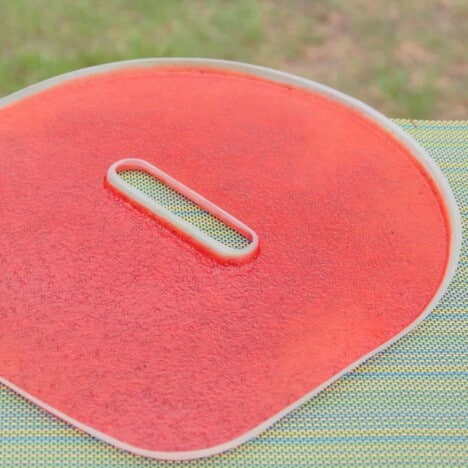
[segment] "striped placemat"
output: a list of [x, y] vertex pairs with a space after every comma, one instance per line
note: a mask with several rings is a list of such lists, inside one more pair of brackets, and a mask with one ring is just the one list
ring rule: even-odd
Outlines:
[[[468, 466], [468, 389], [467, 381], [468, 359], [468, 306], [467, 302], [468, 246], [465, 238], [457, 274], [449, 290], [436, 310], [415, 330], [386, 351], [365, 363], [253, 440], [224, 454], [193, 462], [161, 462], [125, 453], [76, 430], [32, 405], [0, 384], [0, 466], [81, 467], [143, 467], [172, 465], [198, 467], [253, 467], [342, 465], [357, 466], [409, 465]], [[465, 233], [468, 227], [468, 121], [422, 121], [396, 120], [398, 124], [423, 145], [440, 166], [450, 182], [460, 207]]]

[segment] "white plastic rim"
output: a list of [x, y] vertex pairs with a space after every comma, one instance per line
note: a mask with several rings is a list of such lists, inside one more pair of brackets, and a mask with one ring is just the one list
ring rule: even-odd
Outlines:
[[[245, 263], [254, 257], [258, 249], [258, 236], [254, 231], [236, 218], [188, 187], [151, 164], [141, 159], [128, 158], [117, 161], [109, 167], [106, 177], [106, 181], [117, 193], [122, 194], [131, 201], [144, 208], [178, 232], [182, 234], [221, 262], [238, 263]], [[125, 170], [137, 170], [147, 173], [188, 199], [248, 239], [250, 243], [244, 248], [232, 248], [218, 241], [203, 231], [166, 208], [124, 180], [118, 173]]]
[[201, 67], [239, 72], [311, 91], [324, 96], [349, 108], [369, 119], [386, 131], [407, 148], [415, 159], [422, 167], [436, 185], [445, 208], [450, 238], [450, 243], [446, 268], [439, 286], [432, 299], [416, 320], [390, 340], [366, 355], [362, 357], [304, 396], [259, 425], [236, 438], [215, 446], [191, 451], [177, 451], [167, 452], [150, 450], [128, 444], [80, 422], [42, 401], [1, 377], [0, 382], [30, 401], [52, 414], [97, 438], [114, 446], [132, 453], [152, 458], [170, 460], [187, 460], [205, 457], [220, 453], [238, 446], [261, 433], [287, 414], [306, 402], [325, 388], [373, 356], [381, 352], [407, 334], [426, 318], [439, 302], [446, 291], [455, 273], [461, 249], [462, 233], [460, 214], [452, 191], [444, 175], [425, 150], [401, 128], [376, 110], [360, 101], [332, 88], [298, 76], [268, 68], [237, 62], [213, 59], [191, 58], [150, 58], [116, 62], [82, 69], [55, 77], [38, 83], [0, 99], [0, 109], [36, 93], [73, 79], [122, 69], [148, 67]]

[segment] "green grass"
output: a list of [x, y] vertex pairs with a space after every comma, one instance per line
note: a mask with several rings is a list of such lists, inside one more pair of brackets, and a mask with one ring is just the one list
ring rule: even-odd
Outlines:
[[381, 0], [288, 0], [57, 0], [0, 0], [0, 97], [40, 80], [71, 70], [107, 62], [133, 58], [182, 56], [211, 57], [251, 62], [298, 73], [334, 87], [359, 98], [392, 117], [467, 119], [465, 41], [468, 9], [464, 0], [413, 0], [409, 2], [396, 2]]

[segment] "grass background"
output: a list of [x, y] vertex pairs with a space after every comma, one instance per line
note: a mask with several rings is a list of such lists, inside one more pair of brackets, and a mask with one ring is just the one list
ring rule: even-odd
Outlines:
[[464, 0], [230, 0], [0, 0], [0, 97], [40, 80], [71, 70], [112, 61], [143, 57], [195, 56], [245, 61], [281, 69], [302, 75], [336, 88], [361, 99], [391, 117], [438, 119], [468, 119], [466, 41], [468, 26], [468, 2]]

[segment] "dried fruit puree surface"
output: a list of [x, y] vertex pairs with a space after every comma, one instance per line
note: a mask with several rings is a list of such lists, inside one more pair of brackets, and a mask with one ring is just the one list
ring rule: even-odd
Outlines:
[[[437, 190], [407, 150], [379, 126], [338, 103], [314, 93], [238, 73], [197, 68], [163, 68], [149, 67], [107, 72], [65, 82], [0, 109], [0, 376], [53, 408], [86, 425], [133, 446], [158, 451], [196, 450], [223, 444], [255, 428], [403, 330], [418, 318], [437, 290], [445, 269], [450, 234]], [[143, 158], [216, 204], [256, 231], [260, 242], [259, 257], [243, 265], [221, 265], [104, 187], [105, 172], [112, 163], [125, 157]]]

